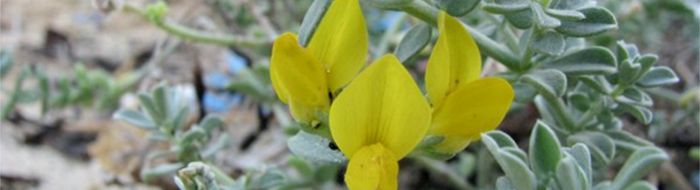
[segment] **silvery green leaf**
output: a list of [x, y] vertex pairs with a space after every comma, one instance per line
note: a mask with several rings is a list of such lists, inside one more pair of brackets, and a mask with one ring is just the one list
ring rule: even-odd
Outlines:
[[575, 75], [598, 74], [612, 74], [617, 71], [615, 58], [611, 51], [602, 47], [588, 47], [590, 48], [583, 49], [566, 54], [555, 60], [547, 62], [542, 65], [543, 68], [557, 69], [567, 74]]
[[284, 174], [280, 171], [275, 169], [271, 169], [266, 171], [265, 171], [261, 174], [263, 175], [253, 177], [246, 185], [246, 189], [271, 189], [278, 186], [283, 183], [285, 182], [285, 178]]
[[568, 149], [566, 149], [566, 152], [576, 160], [579, 167], [584, 171], [586, 179], [588, 180], [589, 186], [591, 186], [593, 178], [592, 177], [592, 171], [591, 154], [587, 146], [581, 143], [578, 143]]
[[311, 164], [304, 160], [300, 158], [295, 156], [291, 156], [291, 158], [287, 161], [288, 165], [292, 166], [298, 173], [305, 177], [309, 177], [314, 175], [314, 171]]
[[540, 121], [537, 121], [530, 137], [529, 152], [529, 158], [532, 169], [539, 179], [544, 179], [550, 176], [554, 173], [561, 158], [561, 146], [555, 133], [547, 125]]
[[594, 160], [597, 161], [598, 165], [603, 165], [609, 163], [612, 158], [614, 157], [616, 149], [615, 145], [612, 139], [606, 135], [602, 133], [593, 131], [587, 131], [578, 133], [567, 138], [567, 142], [570, 144], [579, 143], [585, 144], [589, 149]]
[[591, 0], [560, 0], [555, 4], [551, 6], [557, 9], [574, 10], [578, 10], [590, 7], [595, 6], [596, 2], [597, 1]]
[[172, 121], [172, 125], [173, 129], [178, 129], [183, 127], [184, 124], [185, 126], [185, 120], [187, 119], [189, 111], [189, 108], [186, 106], [182, 108], [173, 116]]
[[530, 85], [522, 83], [516, 83], [512, 85], [516, 95], [515, 100], [516, 102], [525, 103], [532, 101], [537, 94], [537, 91]]
[[571, 190], [588, 190], [591, 188], [585, 173], [582, 168], [577, 165], [577, 161], [570, 156], [566, 156], [556, 165], [556, 173], [555, 177], [557, 184], [560, 189]]
[[553, 28], [557, 27], [561, 25], [561, 22], [557, 19], [552, 17], [545, 13], [544, 9], [538, 4], [536, 3], [532, 3], [531, 5], [531, 9], [534, 13], [536, 24], [542, 28]]
[[546, 31], [539, 34], [534, 37], [534, 41], [531, 47], [537, 52], [546, 54], [551, 55], [558, 55], [562, 53], [564, 49], [565, 45], [565, 41], [564, 37], [560, 34], [553, 31]]
[[213, 129], [221, 127], [224, 125], [223, 119], [222, 121], [221, 118], [217, 116], [209, 114], [201, 121], [200, 120], [199, 127], [200, 127], [206, 130], [204, 131], [211, 132]]
[[653, 118], [653, 112], [649, 109], [645, 107], [634, 105], [623, 103], [619, 103], [619, 108], [623, 111], [630, 114], [634, 117], [639, 121], [645, 124], [649, 124]]
[[474, 154], [464, 152], [460, 152], [462, 153], [459, 153], [457, 157], [458, 157], [457, 173], [461, 176], [465, 176], [467, 177], [471, 176], [474, 171], [476, 167], [476, 156], [474, 156]]
[[658, 60], [658, 56], [656, 55], [650, 54], [647, 54], [640, 56], [637, 61], [642, 67], [642, 72], [644, 73], [648, 71], [657, 61]]
[[525, 1], [519, 2], [521, 1], [514, 1], [511, 3], [500, 4], [494, 3], [486, 3], [481, 7], [485, 10], [492, 13], [501, 14], [511, 14], [523, 11], [529, 8], [529, 4]]
[[516, 189], [507, 177], [503, 176], [502, 176], [498, 178], [496, 182], [496, 190], [516, 190]]
[[528, 7], [531, 2], [528, 0], [495, 0], [494, 3], [501, 6], [512, 7], [524, 7], [522, 6]]
[[146, 129], [156, 129], [156, 124], [150, 119], [142, 114], [142, 113], [127, 109], [120, 109], [114, 113], [113, 118], [116, 120], [123, 120], [132, 125]]
[[611, 131], [608, 131], [605, 133], [613, 139], [616, 146], [617, 147], [621, 149], [629, 151], [633, 151], [643, 147], [648, 147], [653, 146], [653, 143], [622, 130], [615, 130]]
[[579, 110], [588, 110], [591, 106], [592, 101], [583, 93], [573, 93], [569, 95], [568, 99], [570, 104], [575, 108]]
[[624, 190], [656, 190], [657, 188], [653, 185], [646, 181], [638, 181], [636, 182], [631, 184], [624, 188]]
[[339, 168], [340, 169], [338, 165], [334, 164], [326, 164], [320, 166], [316, 169], [314, 179], [318, 182], [316, 183], [321, 183], [335, 179], [338, 173]]
[[171, 163], [169, 164], [164, 164], [156, 166], [156, 167], [144, 169], [140, 172], [140, 178], [144, 181], [148, 182], [158, 177], [165, 175], [173, 174], [174, 173], [181, 168], [185, 166], [184, 165], [180, 163]]
[[653, 101], [649, 95], [645, 92], [635, 87], [633, 87], [625, 90], [622, 95], [617, 97], [616, 100], [620, 102], [625, 103], [642, 106], [651, 106], [653, 105]]
[[401, 41], [398, 46], [394, 51], [394, 54], [398, 57], [401, 62], [404, 62], [408, 60], [412, 57], [419, 53], [430, 41], [432, 37], [432, 27], [426, 24], [422, 23], [416, 25], [408, 31]]
[[522, 150], [516, 147], [503, 147], [499, 150], [503, 150], [507, 152], [511, 153], [511, 154], [516, 156], [524, 162], [526, 163], [528, 162], [528, 158], [526, 153]]
[[483, 137], [487, 137], [491, 140], [488, 146], [493, 146], [490, 148], [495, 148], [497, 149], [503, 147], [512, 147], [517, 148], [517, 145], [513, 139], [507, 134], [501, 131], [499, 131], [495, 130], [481, 135], [483, 139]]
[[521, 78], [523, 81], [533, 86], [539, 93], [552, 97], [559, 97], [563, 95], [566, 91], [567, 87], [567, 79], [565, 74], [557, 70], [551, 69], [545, 70], [537, 70], [527, 74]]
[[647, 88], [656, 87], [666, 85], [673, 84], [679, 81], [679, 79], [673, 71], [669, 68], [665, 66], [661, 66], [659, 67], [655, 67], [650, 70], [642, 76], [640, 80], [636, 83], [640, 86]]
[[504, 150], [499, 150], [494, 157], [508, 178], [516, 189], [521, 190], [535, 190], [537, 181], [533, 172], [529, 170], [527, 164], [521, 160], [516, 156]]
[[366, 2], [371, 5], [375, 7], [387, 9], [397, 9], [402, 7], [409, 3], [413, 2], [413, 0], [367, 0], [362, 2]]
[[471, 11], [479, 4], [481, 0], [436, 0], [436, 2], [439, 8], [445, 11], [449, 14], [456, 17], [460, 17], [465, 15]]
[[333, 163], [340, 164], [346, 162], [347, 160], [340, 151], [329, 149], [330, 140], [325, 138], [307, 133], [303, 131], [299, 131], [296, 135], [288, 139], [287, 144], [291, 152], [298, 156], [310, 161], [314, 162], [329, 163]]
[[601, 182], [594, 186], [593, 190], [610, 190], [610, 188], [611, 182], [609, 181], [605, 181]]
[[152, 99], [155, 104], [156, 110], [157, 108], [164, 117], [163, 119], [170, 119], [171, 115], [175, 113], [171, 111], [170, 107], [173, 106], [169, 100], [169, 91], [166, 87], [164, 83], [162, 83], [155, 87], [155, 88], [152, 92]]
[[578, 11], [574, 10], [570, 10], [552, 9], [546, 9], [545, 12], [553, 17], [563, 20], [575, 21], [580, 20], [585, 18], [584, 14]]
[[568, 20], [562, 20], [560, 26], [555, 29], [561, 33], [569, 36], [580, 37], [585, 37], [594, 35], [613, 29], [617, 28], [617, 22], [613, 14], [608, 10], [604, 8], [600, 7], [593, 7], [589, 8], [583, 9], [579, 11], [584, 14], [586, 18], [579, 20], [574, 21]]
[[300, 27], [299, 34], [299, 42], [302, 46], [306, 46], [309, 42], [322, 18], [332, 1], [330, 0], [314, 0], [314, 1], [309, 8], [306, 13]]
[[566, 50], [567, 51], [572, 51], [584, 48], [586, 45], [586, 43], [585, 38], [575, 37], [567, 37], [569, 38], [565, 38]]
[[628, 84], [636, 82], [634, 81], [640, 73], [642, 68], [641, 69], [641, 65], [635, 63], [628, 59], [620, 63], [618, 73], [618, 77], [619, 83], [624, 84]]
[[668, 155], [664, 151], [654, 147], [645, 147], [635, 151], [628, 159], [618, 173], [614, 179], [611, 185], [610, 189], [617, 190], [622, 189], [634, 181], [638, 180], [645, 175], [652, 169], [656, 167], [663, 162], [669, 159]]
[[556, 122], [553, 111], [550, 104], [540, 95], [537, 95], [534, 100], [535, 106], [536, 106], [541, 118], [546, 123], [551, 123], [549, 124], [556, 123]]
[[595, 90], [600, 93], [605, 94], [609, 94], [613, 89], [611, 84], [609, 83], [605, 77], [597, 75], [598, 76], [582, 76], [577, 78], [587, 86]]
[[531, 9], [532, 8], [528, 8], [514, 13], [506, 14], [505, 16], [508, 22], [512, 24], [514, 26], [520, 29], [526, 29], [531, 27], [533, 23], [533, 13]]
[[145, 110], [149, 118], [157, 125], [163, 122], [164, 117], [165, 117], [161, 111], [156, 105], [156, 104], [152, 98], [149, 95], [142, 93], [138, 95], [138, 96], [140, 104], [143, 110]]

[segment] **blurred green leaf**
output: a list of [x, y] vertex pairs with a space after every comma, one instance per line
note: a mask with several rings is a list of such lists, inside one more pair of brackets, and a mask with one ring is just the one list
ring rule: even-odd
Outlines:
[[649, 124], [653, 118], [653, 114], [650, 109], [640, 106], [627, 104], [625, 103], [620, 103], [618, 107], [623, 111], [630, 114], [634, 117], [639, 121], [645, 124]]
[[325, 138], [307, 133], [303, 131], [299, 131], [296, 135], [288, 139], [287, 143], [288, 147], [292, 153], [305, 159], [313, 162], [328, 163], [333, 163], [340, 164], [346, 162], [346, 159], [340, 151], [336, 150], [332, 150], [328, 147], [331, 141]]
[[560, 189], [571, 190], [586, 190], [590, 189], [589, 183], [585, 173], [582, 168], [578, 167], [576, 160], [569, 156], [565, 156], [558, 164], [556, 167], [556, 173], [555, 178], [558, 185]]
[[618, 190], [622, 189], [634, 181], [638, 180], [645, 175], [652, 169], [656, 167], [664, 161], [668, 160], [669, 158], [665, 152], [657, 148], [653, 147], [645, 147], [637, 150], [630, 156], [618, 173], [615, 177], [611, 185], [610, 190]]
[[555, 133], [547, 125], [540, 121], [537, 121], [530, 136], [529, 153], [529, 158], [532, 169], [539, 179], [545, 179], [553, 175], [561, 158], [562, 153], [560, 152], [561, 146]]
[[561, 33], [569, 36], [580, 37], [585, 37], [594, 35], [599, 34], [606, 31], [617, 28], [617, 22], [613, 14], [608, 10], [604, 8], [600, 7], [590, 7], [592, 8], [581, 9], [580, 12], [584, 14], [586, 18], [579, 20], [574, 21], [568, 20], [563, 20], [560, 26], [555, 29]]
[[513, 185], [516, 189], [521, 190], [534, 190], [537, 184], [535, 176], [533, 172], [529, 170], [527, 164], [520, 159], [516, 156], [504, 150], [500, 150], [494, 156], [504, 172]]
[[656, 190], [657, 188], [648, 182], [646, 181], [638, 181], [636, 182], [631, 184], [624, 188], [624, 190]]
[[128, 122], [128, 123], [138, 127], [150, 130], [155, 129], [156, 129], [156, 124], [150, 119], [139, 112], [127, 109], [120, 109], [114, 113], [113, 118], [116, 120], [122, 120]]
[[545, 13], [544, 9], [542, 8], [540, 4], [534, 3], [531, 4], [531, 9], [534, 13], [535, 18], [534, 16], [536, 22], [539, 27], [548, 29], [557, 27], [561, 25], [561, 21], [560, 21], [556, 18], [552, 17]]
[[549, 9], [548, 9], [546, 9], [545, 12], [550, 15], [558, 19], [562, 20], [577, 21], [585, 18], [584, 14], [578, 11], [572, 10]]
[[614, 74], [617, 70], [615, 58], [610, 50], [602, 47], [588, 47], [562, 56], [555, 60], [542, 64], [543, 68], [556, 69], [570, 75], [603, 74]]
[[460, 17], [465, 15], [474, 9], [479, 4], [481, 0], [436, 0], [436, 2], [439, 8], [445, 11], [449, 14], [456, 17]]
[[426, 24], [422, 23], [416, 25], [410, 29], [402, 39], [399, 44], [394, 53], [399, 59], [403, 63], [411, 58], [421, 51], [427, 45], [428, 45], [432, 37], [432, 27]]
[[639, 85], [646, 88], [656, 87], [666, 85], [673, 84], [679, 81], [679, 79], [673, 71], [669, 68], [665, 66], [655, 67], [648, 71], [637, 83]]
[[567, 81], [566, 76], [561, 71], [550, 69], [545, 70], [537, 70], [522, 77], [523, 81], [533, 86], [537, 91], [550, 97], [559, 97], [563, 95], [566, 91], [567, 87]]
[[314, 0], [314, 1], [309, 8], [306, 13], [301, 24], [299, 31], [299, 42], [302, 46], [306, 46], [310, 41], [317, 27], [326, 11], [330, 5], [331, 0]]
[[534, 42], [531, 48], [537, 52], [546, 54], [551, 55], [558, 55], [562, 53], [564, 49], [565, 43], [564, 37], [558, 33], [551, 31], [546, 31], [540, 34], [539, 34], [534, 37]]
[[594, 160], [598, 161], [598, 165], [605, 164], [609, 163], [612, 158], [614, 158], [616, 148], [614, 143], [612, 139], [604, 134], [599, 132], [591, 131], [587, 131], [578, 133], [567, 138], [567, 142], [570, 144], [581, 143], [586, 145], [589, 149]]

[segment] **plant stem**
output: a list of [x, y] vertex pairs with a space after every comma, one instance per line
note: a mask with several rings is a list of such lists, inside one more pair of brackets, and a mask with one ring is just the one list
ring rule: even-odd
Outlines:
[[443, 162], [431, 159], [424, 157], [416, 156], [410, 158], [433, 173], [435, 173], [447, 178], [448, 181], [458, 189], [464, 190], [468, 190], [475, 189], [471, 185], [467, 183], [465, 179], [462, 178]]
[[[489, 56], [497, 60], [510, 69], [516, 69], [520, 59], [512, 53], [508, 48], [498, 42], [495, 41], [490, 38], [476, 29], [466, 25], [464, 25], [479, 46], [480, 50]], [[401, 10], [414, 16], [433, 26], [437, 26], [438, 15], [439, 11], [434, 7], [422, 0], [415, 0], [399, 8]]]
[[190, 28], [165, 20], [154, 20], [148, 19], [147, 12], [143, 9], [131, 4], [125, 4], [123, 8], [126, 11], [139, 14], [154, 25], [160, 28], [169, 34], [187, 40], [225, 46], [239, 46], [254, 47], [271, 44], [270, 40], [256, 39], [248, 39], [244, 37], [210, 33]]
[[542, 98], [548, 103], [553, 112], [555, 119], [559, 121], [561, 125], [563, 125], [566, 129], [570, 131], [574, 129], [575, 127], [575, 123], [568, 113], [562, 99], [558, 97], [546, 95], [547, 94], [541, 94]]

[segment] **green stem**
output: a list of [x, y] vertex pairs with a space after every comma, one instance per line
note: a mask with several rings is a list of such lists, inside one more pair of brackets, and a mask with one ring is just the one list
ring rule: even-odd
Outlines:
[[210, 33], [189, 28], [185, 26], [162, 19], [160, 20], [154, 20], [148, 19], [148, 15], [145, 10], [136, 6], [129, 4], [124, 4], [124, 10], [130, 12], [137, 13], [156, 26], [167, 32], [168, 34], [173, 35], [186, 40], [194, 41], [204, 43], [226, 46], [238, 46], [255, 47], [265, 45], [269, 45], [271, 42], [267, 40], [255, 39], [248, 39], [243, 37], [219, 34]]
[[552, 109], [554, 115], [556, 120], [558, 120], [566, 129], [570, 131], [574, 129], [575, 127], [575, 123], [568, 113], [564, 104], [563, 100], [557, 97], [551, 96], [545, 94], [541, 94], [545, 101], [549, 104]]
[[419, 164], [433, 173], [436, 173], [442, 176], [447, 178], [448, 181], [458, 189], [464, 190], [468, 190], [475, 189], [471, 185], [467, 183], [465, 179], [456, 173], [449, 167], [443, 162], [431, 159], [424, 157], [416, 156], [414, 157], [409, 157], [414, 161]]
[[[520, 59], [512, 53], [508, 48], [497, 42], [475, 29], [467, 25], [465, 26], [479, 46], [480, 50], [489, 56], [497, 60], [510, 69], [516, 69]], [[399, 8], [401, 10], [414, 16], [433, 26], [437, 26], [438, 15], [439, 10], [422, 0], [415, 0]]]
[[583, 114], [578, 121], [577, 121], [575, 126], [578, 128], [582, 128], [585, 124], [591, 120], [602, 111], [603, 106], [603, 102], [601, 101], [596, 101], [594, 105]]

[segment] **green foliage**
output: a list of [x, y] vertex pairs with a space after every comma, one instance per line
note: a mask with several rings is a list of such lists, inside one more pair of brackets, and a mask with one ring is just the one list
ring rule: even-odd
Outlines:
[[[482, 141], [506, 175], [497, 180], [497, 189], [516, 189], [520, 190], [539, 189], [614, 189], [627, 189], [650, 188], [644, 181], [637, 181], [651, 169], [669, 159], [663, 151], [654, 147], [646, 147], [635, 150], [627, 159], [623, 167], [613, 180], [597, 182], [592, 176], [596, 170], [601, 170], [601, 168], [592, 167], [591, 156], [588, 147], [594, 147], [587, 144], [577, 143], [569, 147], [562, 147], [552, 129], [542, 122], [538, 122], [532, 132], [530, 138], [531, 143], [529, 153], [530, 164], [528, 165], [524, 156], [525, 152], [515, 147], [511, 138], [500, 131], [490, 132], [482, 135]], [[589, 141], [596, 141], [595, 138]]]
[[[680, 78], [668, 67], [655, 65], [658, 59], [657, 55], [639, 52], [636, 45], [619, 41], [615, 44], [598, 42], [595, 38], [609, 37], [608, 32], [625, 26], [607, 7], [597, 6], [594, 0], [443, 0], [428, 1], [414, 0], [362, 0], [363, 8], [401, 11], [423, 21], [399, 19], [384, 34], [387, 38], [378, 44], [373, 55], [381, 55], [393, 44], [395, 53], [403, 63], [426, 57], [421, 51], [434, 41], [433, 34], [438, 11], [443, 10], [463, 20], [483, 54], [486, 63], [499, 63], [507, 69], [495, 75], [506, 78], [514, 88], [516, 95], [514, 110], [533, 104], [540, 117], [531, 133], [528, 151], [521, 150], [508, 134], [498, 131], [481, 134], [481, 152], [491, 155], [503, 173], [491, 174], [482, 154], [460, 153], [453, 155], [438, 154], [428, 148], [442, 141], [441, 137], [426, 137], [411, 156], [412, 160], [434, 173], [440, 173], [455, 187], [468, 188], [472, 185], [466, 179], [472, 175], [476, 175], [478, 188], [531, 190], [538, 189], [565, 190], [611, 189], [615, 190], [656, 189], [641, 178], [669, 157], [652, 143], [623, 130], [624, 120], [630, 118], [644, 124], [655, 122], [652, 96], [658, 88], [678, 82]], [[229, 178], [207, 162], [206, 158], [225, 145], [226, 141], [219, 141], [215, 148], [204, 149], [214, 136], [213, 129], [220, 124], [209, 118], [190, 128], [185, 128], [186, 106], [172, 98], [176, 96], [161, 86], [149, 93], [139, 95], [141, 110], [119, 110], [114, 117], [150, 131], [153, 137], [170, 143], [178, 161], [146, 169], [142, 174], [158, 176], [177, 173], [175, 180], [180, 189], [268, 189], [323, 188], [324, 183], [332, 180], [346, 160], [340, 152], [333, 149], [328, 131], [313, 131], [290, 122], [280, 121], [290, 135], [286, 145], [295, 156], [287, 162], [299, 175], [289, 175], [274, 169], [251, 170], [248, 174], [235, 180]], [[281, 108], [270, 87], [269, 70], [264, 64], [255, 64], [250, 68], [245, 70], [228, 86], [229, 90], [243, 93], [272, 110]], [[160, 2], [146, 7], [145, 16], [171, 34], [198, 41], [227, 45], [269, 45], [269, 42], [257, 43], [245, 43], [231, 36], [216, 38], [206, 38], [193, 29], [172, 27], [163, 22], [167, 9], [166, 3]], [[307, 44], [332, 0], [313, 0], [298, 31], [301, 45]], [[624, 160], [623, 166], [611, 180], [601, 176], [619, 160]], [[411, 25], [399, 41], [388, 38], [398, 33], [405, 24]], [[687, 96], [678, 104], [690, 106], [688, 114], [698, 113]], [[457, 156], [457, 163], [446, 163], [439, 161]], [[78, 83], [80, 87], [88, 89], [91, 85]], [[275, 117], [287, 117], [276, 112]]]
[[[26, 104], [37, 103], [41, 104], [41, 114], [46, 114], [51, 110], [74, 106], [92, 107], [102, 111], [112, 109], [118, 106], [121, 96], [134, 86], [140, 77], [138, 73], [129, 73], [116, 77], [98, 69], [88, 69], [81, 64], [76, 64], [73, 70], [73, 74], [69, 76], [54, 78], [49, 78], [42, 67], [35, 65], [26, 65], [22, 68], [14, 82], [13, 90], [8, 92], [10, 98], [4, 103], [0, 115], [3, 120], [20, 104]], [[10, 72], [12, 59], [8, 57], [0, 57], [0, 61], [6, 61], [3, 72]], [[4, 56], [12, 56], [8, 54]]]

